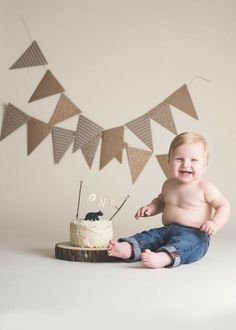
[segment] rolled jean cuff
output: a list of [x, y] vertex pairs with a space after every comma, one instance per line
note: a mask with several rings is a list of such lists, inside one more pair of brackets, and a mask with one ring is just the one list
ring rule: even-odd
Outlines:
[[179, 266], [181, 262], [180, 254], [176, 249], [174, 246], [167, 246], [159, 248], [156, 252], [165, 252], [170, 256], [173, 261], [170, 265], [166, 266], [167, 268], [171, 268]]
[[132, 237], [129, 237], [125, 238], [121, 238], [117, 241], [120, 242], [127, 242], [131, 245], [132, 251], [131, 257], [128, 259], [126, 260], [131, 262], [140, 261], [141, 257], [141, 253], [142, 253], [140, 246], [137, 240]]

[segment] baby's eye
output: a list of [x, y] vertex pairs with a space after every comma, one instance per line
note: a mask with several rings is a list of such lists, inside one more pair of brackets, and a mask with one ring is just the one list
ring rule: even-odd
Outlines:
[[178, 156], [175, 160], [179, 162], [182, 162], [183, 160], [183, 158], [179, 157]]
[[198, 160], [197, 159], [193, 159], [190, 161], [194, 162], [198, 162]]

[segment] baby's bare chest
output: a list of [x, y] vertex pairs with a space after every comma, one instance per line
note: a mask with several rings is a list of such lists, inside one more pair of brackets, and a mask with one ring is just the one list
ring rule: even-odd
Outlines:
[[166, 204], [169, 205], [181, 207], [197, 207], [202, 206], [206, 204], [203, 191], [200, 188], [196, 187], [190, 187], [186, 185], [181, 185], [183, 186], [174, 186], [176, 187], [171, 186], [167, 188], [164, 194], [164, 199]]

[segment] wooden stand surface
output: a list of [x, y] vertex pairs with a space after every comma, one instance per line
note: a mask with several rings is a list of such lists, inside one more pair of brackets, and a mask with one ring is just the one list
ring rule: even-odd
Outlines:
[[102, 249], [94, 248], [82, 248], [76, 247], [71, 245], [70, 242], [63, 242], [61, 243], [57, 243], [55, 246], [55, 256], [56, 258], [70, 261], [89, 262], [111, 262], [118, 261], [121, 259], [114, 257], [108, 256], [106, 247]]

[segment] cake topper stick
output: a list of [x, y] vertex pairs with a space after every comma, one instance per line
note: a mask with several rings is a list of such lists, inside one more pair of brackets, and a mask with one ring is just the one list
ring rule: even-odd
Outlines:
[[78, 198], [78, 202], [77, 209], [76, 217], [78, 220], [79, 209], [80, 203], [81, 193], [82, 185], [83, 181], [80, 181], [80, 185]]
[[117, 210], [112, 216], [109, 220], [110, 222], [114, 217], [120, 210], [130, 196], [128, 194], [127, 196], [123, 202], [117, 209]]

